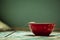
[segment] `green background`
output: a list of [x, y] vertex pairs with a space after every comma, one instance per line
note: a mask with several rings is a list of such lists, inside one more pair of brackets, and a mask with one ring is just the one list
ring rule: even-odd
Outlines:
[[29, 22], [33, 21], [41, 23], [55, 23], [57, 28], [60, 28], [60, 10], [59, 12], [60, 8], [59, 5], [60, 7], [60, 0], [1, 0], [1, 4], [0, 2], [1, 6], [0, 5], [1, 10], [1, 14], [0, 12], [1, 17], [1, 21], [2, 20], [6, 23], [11, 26], [20, 27], [27, 27], [28, 23]]

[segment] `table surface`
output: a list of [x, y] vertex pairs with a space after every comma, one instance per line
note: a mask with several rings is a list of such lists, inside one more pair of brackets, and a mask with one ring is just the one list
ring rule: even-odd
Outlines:
[[53, 32], [49, 35], [51, 36], [34, 36], [34, 34], [32, 32], [28, 31], [9, 31], [5, 32], [0, 32], [0, 40], [60, 40], [60, 32]]

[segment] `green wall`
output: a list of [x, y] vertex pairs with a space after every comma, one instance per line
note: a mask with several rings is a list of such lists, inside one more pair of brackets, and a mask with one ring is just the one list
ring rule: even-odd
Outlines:
[[0, 20], [1, 18], [1, 0], [0, 1]]
[[56, 28], [57, 26], [59, 29], [60, 25], [60, 18], [58, 17], [60, 17], [59, 13], [60, 15], [59, 8], [60, 8], [59, 5], [60, 1], [58, 0], [1, 0], [1, 13], [2, 17], [1, 17], [3, 21], [10, 25], [10, 26], [14, 26], [21, 27], [27, 26], [27, 23], [31, 21], [33, 21], [43, 23], [41, 22], [45, 23], [43, 22], [49, 22], [56, 23], [57, 24]]

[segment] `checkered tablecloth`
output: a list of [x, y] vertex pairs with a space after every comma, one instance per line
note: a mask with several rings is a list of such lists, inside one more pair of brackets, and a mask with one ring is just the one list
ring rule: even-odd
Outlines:
[[0, 32], [0, 40], [60, 40], [60, 32], [53, 32], [49, 35], [51, 36], [34, 36], [34, 34], [32, 32], [28, 31], [14, 31], [16, 32], [11, 31], [9, 32]]

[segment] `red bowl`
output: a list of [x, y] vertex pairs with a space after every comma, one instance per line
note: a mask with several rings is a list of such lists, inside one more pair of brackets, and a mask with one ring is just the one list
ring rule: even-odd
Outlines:
[[30, 23], [29, 26], [30, 30], [37, 36], [49, 36], [52, 31], [54, 30], [55, 24], [51, 23]]

